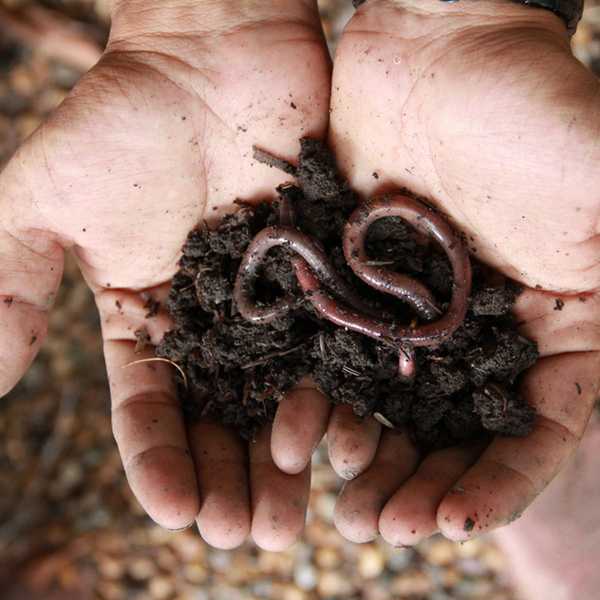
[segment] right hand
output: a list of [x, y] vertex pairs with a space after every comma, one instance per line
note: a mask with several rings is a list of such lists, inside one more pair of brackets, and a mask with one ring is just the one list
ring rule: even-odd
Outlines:
[[224, 549], [239, 545], [250, 531], [259, 546], [274, 551], [289, 546], [303, 528], [310, 478], [308, 467], [291, 476], [278, 471], [271, 458], [268, 428], [250, 448], [224, 428], [204, 423], [185, 428], [174, 392], [170, 367], [160, 364], [125, 365], [154, 353], [134, 354], [136, 329], [146, 327], [155, 345], [170, 325], [165, 314], [146, 320], [142, 292], [164, 299], [187, 233], [203, 219], [216, 219], [237, 199], [268, 199], [285, 176], [251, 160], [253, 143], [292, 161], [298, 153], [298, 139], [305, 135], [324, 137], [328, 123], [330, 68], [315, 1], [267, 0], [261, 2], [128, 0], [114, 3], [113, 22], [108, 48], [99, 63], [79, 83], [53, 116], [20, 148], [0, 177], [0, 395], [5, 394], [17, 383], [38, 352], [47, 330], [47, 316], [61, 279], [64, 250], [72, 250], [95, 297], [101, 316], [106, 361], [111, 390], [113, 428], [131, 488], [154, 521], [172, 530], [187, 527], [196, 519], [201, 533], [208, 543]]

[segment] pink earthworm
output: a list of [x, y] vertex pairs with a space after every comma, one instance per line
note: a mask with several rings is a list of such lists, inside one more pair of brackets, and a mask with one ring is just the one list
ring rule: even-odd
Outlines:
[[[468, 252], [449, 224], [437, 213], [422, 203], [402, 195], [380, 197], [367, 201], [354, 211], [345, 227], [343, 243], [346, 261], [355, 274], [373, 288], [396, 297], [412, 306], [419, 316], [429, 322], [419, 325], [400, 326], [381, 311], [377, 313], [335, 272], [323, 250], [313, 239], [292, 227], [293, 211], [284, 201], [280, 214], [282, 226], [265, 228], [252, 241], [241, 263], [234, 289], [234, 298], [242, 317], [254, 322], [269, 322], [294, 307], [294, 298], [286, 296], [271, 306], [259, 307], [250, 297], [250, 289], [267, 252], [275, 246], [287, 247], [299, 255], [292, 260], [299, 284], [318, 313], [324, 318], [340, 326], [378, 340], [394, 344], [399, 348], [399, 372], [405, 379], [412, 379], [416, 372], [415, 347], [437, 347], [451, 336], [462, 323], [466, 314], [471, 286], [471, 267]], [[450, 306], [443, 316], [432, 295], [426, 287], [412, 278], [384, 269], [369, 262], [365, 247], [367, 231], [374, 222], [384, 217], [400, 217], [422, 233], [434, 238], [445, 251], [452, 265], [454, 281]], [[333, 297], [330, 292], [334, 293], [342, 303]]]
[[418, 230], [434, 238], [446, 252], [451, 263], [454, 278], [451, 303], [445, 315], [435, 322], [414, 326], [401, 326], [396, 323], [373, 318], [341, 306], [322, 289], [319, 281], [306, 265], [297, 261], [294, 265], [299, 283], [320, 315], [338, 325], [378, 340], [390, 341], [399, 347], [399, 372], [405, 379], [412, 379], [416, 372], [416, 359], [414, 351], [415, 347], [436, 347], [448, 339], [465, 320], [472, 277], [470, 260], [466, 247], [446, 221], [437, 213], [422, 203], [402, 195], [376, 198], [366, 202], [354, 211], [345, 228], [343, 241], [346, 260], [356, 275], [372, 287], [406, 301], [423, 313], [433, 316], [440, 313], [430, 293], [418, 282], [411, 278], [370, 264], [365, 249], [365, 240], [368, 229], [377, 220], [387, 217], [401, 217]]
[[303, 261], [315, 272], [324, 285], [356, 310], [372, 315], [376, 315], [375, 309], [362, 300], [358, 294], [332, 267], [326, 255], [317, 242], [309, 236], [290, 226], [281, 225], [268, 227], [259, 232], [251, 242], [241, 262], [235, 283], [233, 295], [240, 314], [247, 320], [257, 323], [267, 323], [284, 314], [294, 307], [296, 300], [290, 295], [285, 296], [273, 304], [264, 307], [257, 305], [251, 297], [252, 282], [257, 278], [259, 269], [268, 251], [274, 247], [280, 246], [288, 248], [302, 257]]

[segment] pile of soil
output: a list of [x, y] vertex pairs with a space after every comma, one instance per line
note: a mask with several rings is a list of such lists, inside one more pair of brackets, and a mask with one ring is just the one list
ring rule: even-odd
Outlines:
[[[255, 235], [265, 227], [278, 224], [280, 200], [252, 207], [242, 206], [213, 229], [203, 224], [189, 234], [167, 304], [175, 325], [159, 346], [157, 354], [178, 364], [187, 374], [187, 387], [178, 382], [185, 414], [190, 419], [213, 418], [238, 430], [243, 437], [251, 440], [262, 425], [272, 420], [283, 393], [309, 374], [335, 404], [349, 404], [360, 417], [375, 414], [380, 421], [408, 430], [420, 447], [438, 448], [481, 437], [488, 432], [524, 436], [532, 429], [535, 413], [518, 392], [519, 375], [538, 360], [537, 345], [518, 334], [511, 310], [520, 289], [473, 258], [473, 289], [467, 317], [455, 334], [438, 348], [417, 348], [417, 377], [409, 383], [398, 376], [398, 348], [340, 328], [319, 317], [298, 286], [290, 260], [292, 254], [281, 246], [268, 254], [255, 290], [256, 302], [268, 304], [288, 292], [298, 298], [293, 310], [273, 322], [259, 325], [248, 322], [238, 313], [231, 294], [242, 255]], [[339, 273], [367, 298], [396, 313], [398, 322], [410, 323], [416, 319], [410, 308], [369, 288], [355, 276], [345, 263], [341, 242], [343, 226], [360, 200], [339, 172], [331, 152], [318, 140], [303, 139], [297, 169], [273, 158], [271, 164], [293, 174], [295, 182], [278, 187], [278, 194], [293, 206], [296, 227], [319, 241]], [[424, 282], [444, 310], [449, 304], [452, 286], [452, 271], [445, 253], [433, 242], [425, 240], [400, 218], [389, 217], [372, 224], [366, 241], [369, 258]], [[269, 162], [268, 155], [259, 152], [261, 160]]]

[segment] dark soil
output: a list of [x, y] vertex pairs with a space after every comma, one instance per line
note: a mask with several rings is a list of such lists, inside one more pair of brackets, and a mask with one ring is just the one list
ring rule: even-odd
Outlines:
[[[318, 317], [298, 287], [287, 250], [278, 247], [269, 253], [255, 292], [257, 301], [267, 303], [289, 291], [299, 299], [293, 311], [269, 325], [253, 325], [238, 314], [231, 295], [241, 257], [253, 237], [266, 226], [278, 224], [279, 201], [241, 208], [213, 230], [204, 224], [191, 232], [183, 249], [179, 272], [175, 275], [167, 305], [175, 325], [158, 347], [158, 354], [177, 363], [187, 374], [189, 388], [179, 387], [187, 418], [211, 417], [238, 430], [243, 437], [251, 440], [260, 427], [272, 419], [283, 393], [309, 373], [335, 404], [350, 404], [359, 417], [375, 413], [380, 420], [409, 431], [420, 447], [437, 448], [485, 436], [487, 431], [508, 435], [526, 435], [532, 428], [535, 414], [518, 392], [519, 375], [538, 360], [536, 345], [518, 334], [511, 312], [519, 288], [473, 259], [473, 292], [466, 321], [448, 342], [435, 349], [417, 349], [417, 378], [409, 384], [398, 377], [398, 349], [340, 328]], [[359, 200], [339, 173], [332, 154], [319, 141], [304, 139], [297, 168], [276, 159], [271, 164], [293, 175], [296, 182], [278, 187], [279, 196], [288, 198], [294, 209], [297, 227], [319, 240], [339, 272], [367, 297], [395, 310], [399, 322], [411, 322], [415, 317], [409, 308], [366, 287], [346, 266], [341, 246], [342, 227]], [[450, 298], [453, 274], [445, 254], [436, 245], [424, 240], [399, 218], [385, 218], [372, 225], [366, 246], [371, 259], [424, 281], [445, 309]]]

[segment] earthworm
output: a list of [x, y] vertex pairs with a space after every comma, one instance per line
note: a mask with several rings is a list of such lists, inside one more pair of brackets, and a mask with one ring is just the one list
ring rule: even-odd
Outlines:
[[[367, 231], [374, 222], [384, 217], [401, 217], [417, 230], [434, 238], [446, 252], [452, 265], [454, 281], [450, 306], [444, 315], [436, 321], [416, 326], [400, 326], [380, 311], [376, 313], [334, 270], [324, 252], [313, 239], [292, 227], [293, 211], [288, 201], [284, 200], [280, 210], [281, 225], [264, 229], [254, 238], [244, 256], [235, 283], [234, 298], [242, 317], [254, 322], [268, 322], [289, 311], [294, 305], [294, 300], [289, 294], [270, 306], [260, 307], [250, 297], [251, 285], [267, 252], [275, 246], [286, 246], [300, 256], [292, 259], [299, 284], [319, 314], [337, 325], [373, 338], [393, 343], [399, 348], [399, 372], [404, 378], [412, 379], [416, 372], [415, 347], [436, 347], [449, 338], [464, 321], [471, 285], [471, 266], [467, 250], [446, 221], [438, 214], [420, 202], [401, 195], [376, 198], [366, 202], [354, 211], [345, 227], [343, 242], [346, 261], [355, 274], [370, 286], [384, 293], [392, 295], [409, 304], [423, 320], [430, 321], [442, 314], [431, 293], [424, 285], [410, 277], [386, 270], [369, 262], [365, 247]], [[323, 289], [323, 285], [341, 299], [342, 305]]]
[[358, 293], [334, 270], [325, 253], [311, 237], [290, 226], [282, 225], [268, 227], [259, 232], [251, 242], [241, 262], [235, 283], [233, 295], [240, 314], [247, 320], [257, 323], [267, 323], [286, 313], [293, 308], [296, 302], [290, 294], [271, 305], [262, 307], [257, 305], [250, 296], [251, 284], [257, 277], [259, 269], [268, 251], [277, 246], [287, 247], [302, 257], [303, 261], [315, 272], [322, 283], [356, 310], [372, 315], [376, 314], [375, 310], [359, 297]]
[[408, 277], [369, 264], [365, 248], [365, 241], [368, 228], [376, 221], [382, 218], [395, 216], [405, 220], [418, 230], [434, 238], [446, 252], [451, 263], [454, 279], [451, 303], [445, 315], [435, 322], [417, 326], [400, 326], [395, 323], [373, 318], [342, 307], [322, 289], [318, 278], [303, 264], [295, 264], [299, 283], [320, 315], [338, 325], [378, 340], [389, 340], [399, 346], [399, 373], [407, 379], [412, 379], [416, 372], [414, 347], [436, 347], [449, 338], [463, 322], [466, 314], [471, 286], [471, 266], [467, 250], [446, 221], [438, 214], [423, 204], [406, 196], [396, 195], [377, 198], [366, 202], [354, 211], [345, 228], [343, 242], [346, 260], [357, 276], [374, 288], [408, 302], [424, 316], [429, 318], [441, 314], [430, 293], [418, 282]]

